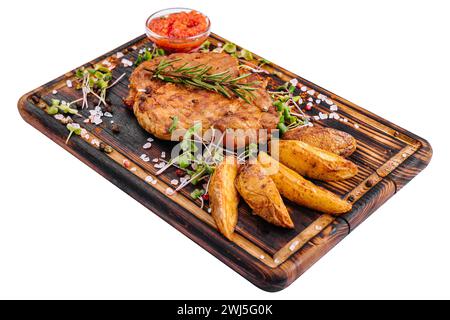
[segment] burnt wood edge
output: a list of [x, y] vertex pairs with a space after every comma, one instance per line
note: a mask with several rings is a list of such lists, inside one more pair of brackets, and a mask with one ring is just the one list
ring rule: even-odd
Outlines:
[[287, 287], [350, 232], [347, 223], [341, 219], [335, 221], [288, 260], [276, 268], [270, 268], [233, 243], [218, 235], [215, 230], [195, 217], [182, 207], [172, 201], [159, 192], [148, 187], [146, 183], [118, 164], [114, 162], [106, 155], [78, 137], [74, 136], [67, 146], [65, 142], [66, 129], [61, 124], [52, 118], [47, 121], [43, 122], [41, 116], [47, 116], [43, 111], [28, 101], [33, 92], [23, 96], [18, 103], [18, 110], [23, 119], [32, 126], [118, 187], [123, 191], [131, 196], [189, 238], [212, 254], [221, 261], [259, 288], [271, 292], [279, 291]]

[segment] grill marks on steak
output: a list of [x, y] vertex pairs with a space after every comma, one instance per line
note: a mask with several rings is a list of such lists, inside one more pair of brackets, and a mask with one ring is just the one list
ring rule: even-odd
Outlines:
[[191, 86], [174, 84], [152, 78], [152, 73], [144, 69], [154, 69], [162, 59], [181, 59], [173, 64], [175, 69], [186, 63], [193, 66], [205, 63], [213, 68], [208, 73], [230, 72], [234, 77], [240, 76], [241, 72], [238, 67], [238, 59], [224, 53], [179, 53], [164, 57], [160, 57], [144, 63], [137, 67], [130, 77], [130, 90], [129, 95], [125, 101], [128, 105], [133, 106], [134, 113], [139, 123], [145, 130], [161, 139], [170, 140], [171, 136], [169, 129], [175, 116], [179, 118], [177, 129], [187, 129], [193, 126], [195, 121], [201, 121], [203, 130], [208, 130], [211, 126], [223, 132], [228, 128], [237, 129], [275, 129], [279, 118], [275, 109], [272, 105], [272, 101], [266, 90], [267, 80], [260, 79], [258, 75], [254, 75], [242, 80], [249, 82], [259, 80], [258, 90], [254, 91], [255, 97], [250, 104], [238, 98], [227, 98], [220, 94]]

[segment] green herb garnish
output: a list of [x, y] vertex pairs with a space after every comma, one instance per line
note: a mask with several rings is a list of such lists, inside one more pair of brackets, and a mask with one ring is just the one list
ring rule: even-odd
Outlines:
[[178, 125], [178, 120], [179, 120], [177, 116], [174, 116], [172, 119], [172, 123], [168, 130], [170, 132], [168, 133], [173, 133], [173, 131], [175, 131]]
[[237, 49], [235, 44], [228, 42], [223, 45], [223, 50], [227, 53], [231, 54], [235, 53]]
[[152, 60], [152, 58], [166, 55], [164, 49], [154, 47], [151, 52], [148, 48], [144, 48], [143, 52], [140, 53], [137, 58], [134, 64], [136, 66], [140, 65], [143, 62]]
[[69, 131], [70, 132], [68, 137], [67, 138], [65, 143], [67, 144], [69, 140], [73, 134], [80, 135], [81, 135], [82, 130], [80, 126], [78, 124], [72, 123], [70, 123], [66, 126]]
[[205, 192], [204, 190], [196, 189], [190, 194], [193, 199], [195, 200], [201, 197]]
[[163, 81], [194, 86], [200, 88], [219, 93], [230, 99], [233, 95], [238, 97], [249, 103], [254, 97], [253, 91], [257, 89], [255, 86], [259, 84], [259, 81], [251, 82], [247, 83], [241, 81], [250, 76], [252, 73], [245, 74], [234, 78], [228, 71], [212, 74], [207, 74], [213, 67], [203, 64], [191, 66], [187, 63], [183, 64], [179, 67], [175, 68], [173, 64], [181, 59], [176, 59], [174, 60], [162, 60], [155, 69], [144, 69], [153, 73], [153, 77]]
[[210, 51], [210, 48], [211, 44], [209, 40], [207, 40], [201, 45], [200, 50], [200, 51], [206, 53]]
[[253, 54], [249, 51], [245, 49], [242, 49], [240, 52], [238, 57], [240, 58], [244, 58], [245, 60], [249, 61], [253, 60]]

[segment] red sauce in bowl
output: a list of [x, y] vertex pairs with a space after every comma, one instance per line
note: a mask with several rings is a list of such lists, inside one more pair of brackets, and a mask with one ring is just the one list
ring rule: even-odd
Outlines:
[[202, 14], [196, 11], [191, 11], [189, 12], [182, 12], [169, 14], [168, 16], [156, 18], [150, 21], [148, 26], [150, 30], [154, 32], [159, 35], [171, 38], [181, 39], [198, 35], [207, 31], [208, 27], [208, 23], [206, 17]]
[[168, 9], [159, 12], [150, 17], [147, 21], [147, 35], [156, 45], [170, 52], [189, 52], [199, 48], [209, 35], [210, 23], [208, 18], [198, 11], [187, 9]]

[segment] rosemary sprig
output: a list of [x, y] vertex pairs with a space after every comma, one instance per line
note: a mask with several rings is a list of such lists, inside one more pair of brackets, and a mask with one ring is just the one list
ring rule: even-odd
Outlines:
[[153, 77], [168, 82], [190, 85], [196, 87], [219, 93], [230, 99], [233, 95], [240, 98], [249, 103], [253, 100], [254, 96], [253, 91], [258, 90], [255, 86], [259, 84], [259, 81], [256, 81], [245, 83], [241, 81], [251, 75], [251, 73], [245, 74], [234, 78], [228, 71], [212, 74], [207, 73], [213, 68], [205, 64], [202, 64], [193, 66], [186, 63], [174, 69], [174, 63], [182, 59], [175, 59], [173, 60], [162, 60], [154, 70], [144, 68], [149, 72], [153, 73]]

